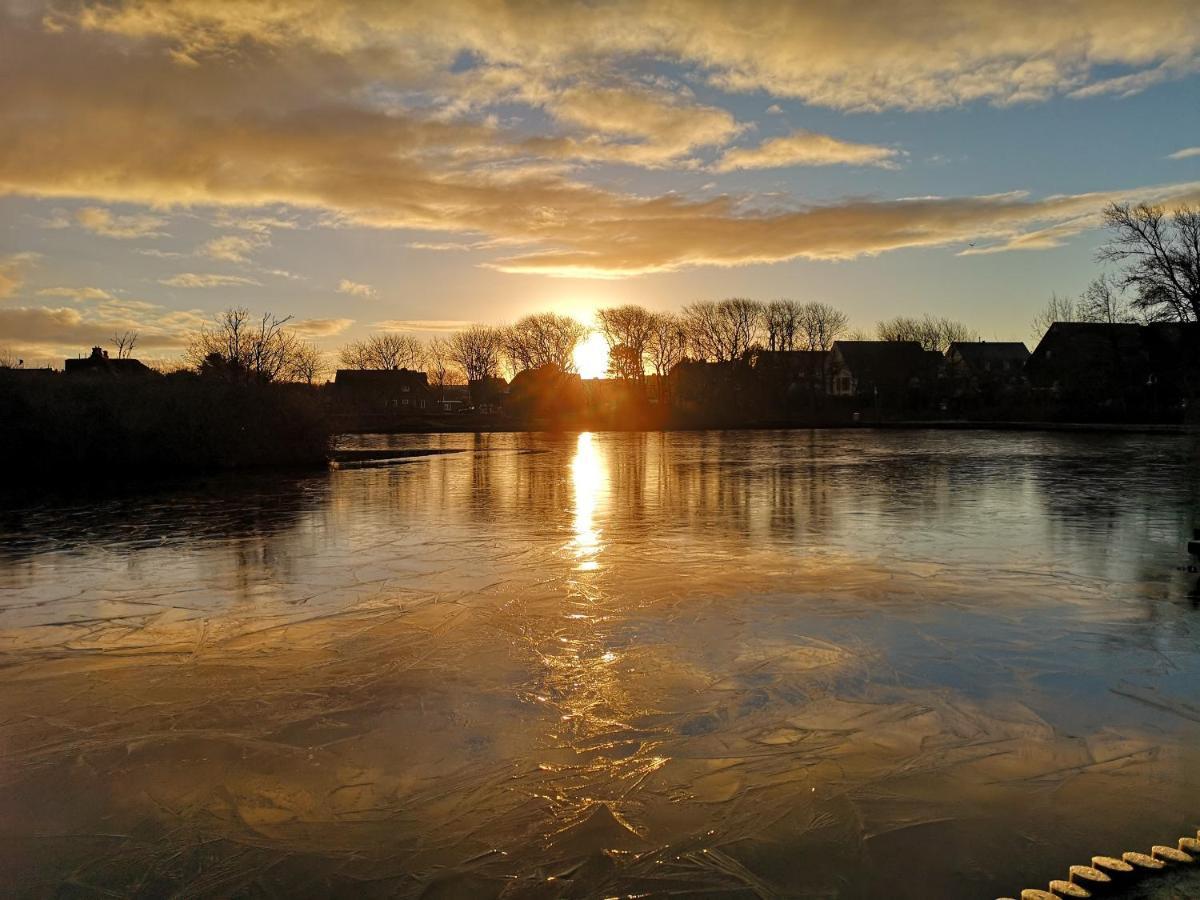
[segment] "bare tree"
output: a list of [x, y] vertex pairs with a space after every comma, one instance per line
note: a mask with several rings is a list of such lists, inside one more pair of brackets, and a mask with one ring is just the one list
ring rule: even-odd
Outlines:
[[289, 379], [311, 385], [328, 375], [330, 368], [328, 361], [324, 353], [311, 343], [297, 339], [294, 346], [286, 375]]
[[716, 362], [729, 362], [740, 359], [757, 344], [761, 333], [762, 307], [750, 299], [731, 298], [719, 302], [705, 301], [689, 304], [683, 308], [682, 315], [690, 351], [699, 359]]
[[340, 361], [346, 368], [364, 370], [394, 370], [405, 369], [420, 370], [424, 365], [425, 350], [420, 340], [410, 335], [385, 332], [370, 335], [365, 339], [348, 344], [339, 351]]
[[16, 353], [5, 347], [0, 347], [0, 369], [13, 369], [21, 367], [23, 360], [19, 359]]
[[542, 313], [526, 316], [502, 331], [504, 352], [514, 373], [550, 364], [558, 366], [564, 371], [574, 371], [573, 353], [576, 347], [588, 334], [588, 328], [572, 317], [551, 313]]
[[464, 372], [469, 382], [474, 382], [496, 377], [499, 373], [503, 343], [500, 330], [490, 326], [475, 324], [464, 330], [453, 334], [446, 344], [447, 358]]
[[804, 306], [796, 301], [785, 299], [769, 302], [764, 308], [763, 319], [767, 335], [767, 349], [771, 351], [790, 351], [796, 349], [796, 340], [800, 329]]
[[1035, 343], [1039, 342], [1054, 322], [1070, 322], [1079, 321], [1079, 314], [1076, 301], [1072, 297], [1059, 295], [1052, 293], [1045, 307], [1034, 316], [1031, 327]]
[[812, 351], [827, 351], [831, 349], [834, 342], [845, 333], [849, 325], [848, 317], [842, 312], [829, 304], [818, 302], [810, 302], [801, 307], [799, 322], [804, 341], [805, 349]]
[[1097, 254], [1100, 260], [1119, 263], [1123, 267], [1115, 282], [1122, 288], [1134, 291], [1132, 305], [1149, 320], [1200, 321], [1200, 208], [1185, 205], [1178, 207], [1168, 216], [1163, 207], [1149, 204], [1135, 205], [1112, 203], [1104, 211], [1104, 222], [1113, 234]]
[[1137, 309], [1133, 308], [1123, 294], [1120, 286], [1115, 280], [1102, 274], [1090, 282], [1079, 299], [1076, 307], [1081, 321], [1109, 323], [1133, 323], [1138, 321]]
[[450, 341], [440, 337], [435, 337], [429, 343], [426, 349], [426, 369], [430, 385], [436, 388], [444, 400], [445, 387], [454, 384], [461, 384], [465, 379], [465, 375], [455, 360]]
[[878, 323], [877, 328], [878, 339], [886, 341], [915, 341], [928, 351], [944, 352], [951, 343], [979, 340], [978, 332], [963, 323], [954, 320], [927, 315], [919, 319], [908, 317], [898, 317]]
[[651, 334], [647, 346], [647, 357], [659, 381], [660, 393], [663, 385], [672, 368], [684, 358], [687, 348], [687, 334], [683, 323], [678, 316], [668, 313], [656, 313], [653, 317]]
[[610, 349], [610, 358], [622, 347], [617, 366], [609, 368], [619, 377], [643, 380], [645, 375], [644, 360], [655, 324], [653, 313], [642, 307], [633, 305], [600, 309], [596, 314], [598, 325]]
[[119, 335], [115, 334], [110, 339], [111, 343], [116, 347], [118, 359], [126, 359], [130, 358], [138, 340], [138, 333], [127, 331]]
[[212, 325], [203, 327], [191, 340], [185, 352], [185, 359], [203, 374], [243, 380], [272, 381], [288, 376], [299, 340], [285, 327], [290, 317], [280, 318], [267, 312], [254, 320], [246, 308], [230, 308], [217, 315]]

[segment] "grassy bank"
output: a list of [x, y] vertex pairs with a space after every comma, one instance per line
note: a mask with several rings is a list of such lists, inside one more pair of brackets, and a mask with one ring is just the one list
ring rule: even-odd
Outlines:
[[321, 464], [327, 460], [329, 431], [323, 405], [315, 390], [295, 385], [244, 384], [188, 377], [125, 379], [56, 376], [38, 379], [0, 376], [0, 455], [5, 480], [20, 480], [26, 473], [51, 471], [67, 478], [100, 474], [222, 470], [248, 467]]

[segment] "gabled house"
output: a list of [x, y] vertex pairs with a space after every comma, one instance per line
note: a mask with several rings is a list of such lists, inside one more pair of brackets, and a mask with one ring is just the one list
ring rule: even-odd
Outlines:
[[830, 393], [835, 396], [850, 397], [883, 397], [901, 400], [915, 390], [930, 386], [937, 376], [937, 365], [917, 341], [835, 341], [828, 359], [828, 381]]
[[1142, 325], [1129, 323], [1054, 322], [1026, 361], [1025, 373], [1033, 390], [1044, 396], [1072, 404], [1090, 407], [1109, 407], [1134, 403], [1151, 382], [1151, 362]]
[[385, 370], [356, 370], [338, 369], [332, 387], [332, 396], [340, 411], [366, 413], [420, 413], [437, 411], [434, 395], [429, 386], [427, 373], [407, 369]]
[[998, 380], [1002, 381], [1021, 376], [1026, 360], [1031, 356], [1024, 342], [997, 342], [975, 341], [971, 342], [951, 342], [945, 354], [948, 367], [955, 373], [982, 381]]
[[1200, 323], [1157, 323], [1153, 324], [1053, 322], [1025, 365], [1026, 375], [1035, 391], [1044, 397], [1080, 411], [1144, 418], [1170, 417], [1195, 401], [1200, 388]]
[[1030, 355], [1024, 342], [975, 342], [952, 342], [946, 351], [944, 369], [947, 384], [954, 396], [992, 403], [1005, 396], [1010, 397], [1017, 393], [1024, 380], [1024, 366]]
[[64, 372], [69, 375], [87, 375], [107, 377], [139, 377], [155, 375], [156, 372], [136, 359], [128, 358], [111, 359], [105, 350], [99, 347], [93, 347], [88, 357], [64, 360]]

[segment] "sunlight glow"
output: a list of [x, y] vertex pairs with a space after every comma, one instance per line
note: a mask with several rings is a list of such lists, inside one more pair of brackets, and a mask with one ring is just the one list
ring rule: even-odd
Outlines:
[[573, 353], [573, 359], [580, 376], [585, 379], [602, 378], [607, 375], [609, 352], [607, 342], [599, 332], [591, 332], [584, 341], [577, 345]]
[[594, 520], [599, 499], [605, 488], [606, 476], [603, 461], [596, 448], [591, 433], [586, 432], [579, 435], [575, 455], [572, 461], [571, 477], [574, 494], [575, 515], [573, 524], [574, 536], [571, 546], [579, 563], [579, 571], [593, 571], [600, 567], [596, 558], [601, 547], [599, 531]]

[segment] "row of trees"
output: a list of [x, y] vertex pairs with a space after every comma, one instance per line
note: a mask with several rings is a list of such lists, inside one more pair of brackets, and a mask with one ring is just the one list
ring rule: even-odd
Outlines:
[[[846, 314], [827, 304], [779, 300], [764, 304], [743, 297], [689, 304], [678, 313], [658, 312], [634, 305], [603, 308], [596, 313], [597, 329], [609, 346], [609, 375], [640, 382], [651, 372], [663, 378], [683, 359], [728, 363], [742, 359], [752, 351], [830, 350], [836, 340], [850, 336]], [[385, 370], [408, 369], [427, 371], [432, 386], [440, 387], [550, 366], [569, 372], [575, 370], [574, 352], [591, 330], [573, 317], [539, 312], [507, 326], [474, 325], [448, 336], [423, 341], [408, 334], [376, 333], [341, 347], [337, 359], [344, 368]], [[288, 328], [290, 319], [267, 314], [255, 318], [244, 307], [226, 310], [194, 336], [184, 356], [190, 368], [205, 375], [260, 381], [286, 380], [313, 383], [329, 374], [329, 365], [321, 351]], [[943, 349], [950, 341], [971, 339], [973, 333], [959, 322], [928, 317], [921, 319], [896, 318], [878, 325], [879, 340], [917, 340], [930, 349]], [[122, 340], [119, 350], [129, 350]]]
[[[609, 346], [610, 376], [642, 381], [649, 371], [664, 376], [683, 359], [725, 363], [741, 360], [754, 351], [828, 351], [838, 339], [867, 337], [850, 331], [847, 315], [829, 304], [782, 299], [767, 303], [741, 298], [691, 303], [676, 313], [657, 312], [632, 304], [598, 310], [595, 325]], [[1034, 323], [1039, 337], [1053, 321], [1137, 322], [1200, 321], [1200, 210], [1184, 206], [1169, 213], [1157, 206], [1112, 204], [1103, 211], [1110, 236], [1097, 258], [1118, 265], [1117, 273], [1095, 279], [1079, 298], [1053, 298]], [[337, 357], [344, 367], [358, 369], [410, 369], [427, 371], [434, 386], [481, 380], [551, 366], [569, 372], [575, 370], [574, 353], [591, 329], [571, 316], [539, 312], [507, 326], [473, 325], [449, 336], [424, 341], [406, 334], [379, 333], [343, 346]], [[323, 353], [288, 327], [289, 319], [266, 314], [256, 318], [244, 309], [229, 309], [195, 336], [185, 359], [199, 372], [264, 381], [287, 380], [314, 382], [329, 373]], [[889, 341], [916, 341], [929, 351], [943, 351], [954, 341], [979, 340], [977, 331], [953, 319], [895, 317], [877, 324], [874, 338]], [[137, 335], [113, 338], [119, 355], [128, 355]]]

